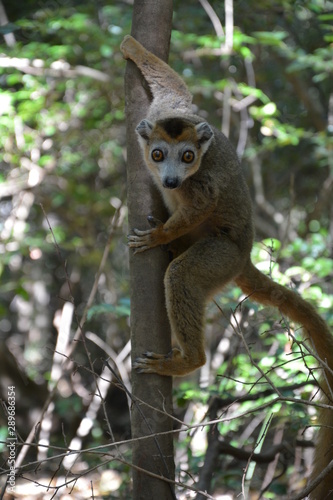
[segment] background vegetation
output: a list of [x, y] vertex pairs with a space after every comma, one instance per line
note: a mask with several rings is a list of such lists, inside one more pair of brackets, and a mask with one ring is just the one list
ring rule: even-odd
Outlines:
[[[130, 498], [129, 406], [130, 402], [129, 330], [125, 160], [126, 156], [123, 85], [125, 64], [118, 49], [123, 36], [130, 32], [131, 6], [129, 1], [78, 2], [73, 0], [19, 1], [3, 4], [5, 12], [1, 12], [0, 85], [0, 371], [1, 399], [7, 403], [8, 386], [16, 386], [17, 461], [23, 478], [17, 480], [16, 497], [46, 498], [71, 492], [74, 498]], [[253, 250], [254, 260], [277, 280], [300, 291], [333, 327], [332, 243], [333, 117], [332, 73], [333, 69], [333, 2], [321, 0], [235, 1], [233, 41], [230, 45], [223, 1], [174, 1], [174, 29], [171, 43], [170, 64], [182, 75], [193, 92], [196, 111], [224, 130], [237, 149], [254, 199], [258, 243]], [[177, 497], [192, 498], [191, 488], [211, 489], [215, 498], [234, 498], [241, 491], [248, 498], [278, 498], [303, 488], [310, 466], [316, 409], [307, 403], [316, 394], [316, 365], [300, 341], [300, 332], [273, 311], [260, 308], [241, 296], [239, 290], [231, 286], [209, 306], [207, 332], [208, 366], [188, 379], [175, 380], [175, 416], [187, 425], [201, 425], [176, 437]], [[6, 459], [7, 417], [5, 403], [0, 417], [1, 449]], [[83, 451], [64, 458], [67, 447]], [[2, 464], [2, 478], [6, 479], [7, 467]], [[202, 426], [218, 418], [218, 424]]]

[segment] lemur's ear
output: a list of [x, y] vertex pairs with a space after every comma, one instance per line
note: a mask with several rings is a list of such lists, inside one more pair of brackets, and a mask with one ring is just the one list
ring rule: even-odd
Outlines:
[[147, 142], [148, 142], [152, 132], [153, 128], [153, 123], [149, 122], [151, 121], [144, 119], [137, 125], [136, 130], [136, 132]]
[[195, 128], [197, 135], [199, 145], [206, 151], [207, 150], [212, 139], [214, 135], [214, 133], [212, 129], [208, 123], [206, 122], [202, 122], [195, 126]]

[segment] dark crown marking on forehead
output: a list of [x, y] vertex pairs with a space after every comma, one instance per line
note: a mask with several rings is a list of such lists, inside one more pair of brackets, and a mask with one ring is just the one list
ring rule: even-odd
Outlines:
[[180, 136], [183, 132], [190, 124], [188, 121], [180, 118], [168, 118], [170, 119], [160, 120], [156, 123], [162, 127], [165, 131], [170, 137], [171, 138], [175, 139]]

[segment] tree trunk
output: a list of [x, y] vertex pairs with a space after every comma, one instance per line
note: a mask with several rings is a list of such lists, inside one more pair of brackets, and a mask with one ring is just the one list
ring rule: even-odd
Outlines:
[[[132, 383], [134, 400], [131, 417], [133, 438], [152, 435], [153, 437], [138, 441], [133, 447], [133, 500], [158, 498], [166, 500], [175, 498], [172, 484], [145, 474], [136, 468], [144, 469], [158, 475], [174, 480], [173, 440], [172, 434], [164, 436], [154, 436], [158, 433], [172, 430], [172, 420], [167, 414], [172, 414], [172, 378], [155, 375], [141, 374], [132, 371]], [[171, 350], [170, 329], [165, 306], [163, 279], [168, 262], [168, 254], [159, 248], [135, 255], [130, 251], [131, 324], [132, 346], [132, 360], [148, 349], [162, 354]], [[145, 166], [138, 143], [135, 131], [136, 126], [146, 115], [150, 100], [149, 92], [138, 69], [132, 62], [128, 62], [125, 75], [125, 86], [128, 154], [127, 164], [129, 228], [144, 229], [149, 227], [146, 217], [151, 214], [162, 220], [168, 219], [165, 208]], [[171, 33], [172, 13], [172, 0], [135, 0], [131, 35], [162, 59], [167, 60]], [[149, 407], [139, 401], [147, 403]]]

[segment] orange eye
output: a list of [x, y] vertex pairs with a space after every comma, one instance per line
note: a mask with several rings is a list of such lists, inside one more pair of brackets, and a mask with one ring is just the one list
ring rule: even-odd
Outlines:
[[182, 157], [182, 161], [186, 163], [191, 163], [194, 159], [194, 153], [192, 151], [188, 150], [189, 151], [185, 151]]
[[161, 162], [164, 158], [163, 152], [161, 150], [157, 149], [153, 150], [151, 155], [153, 160], [156, 162]]

